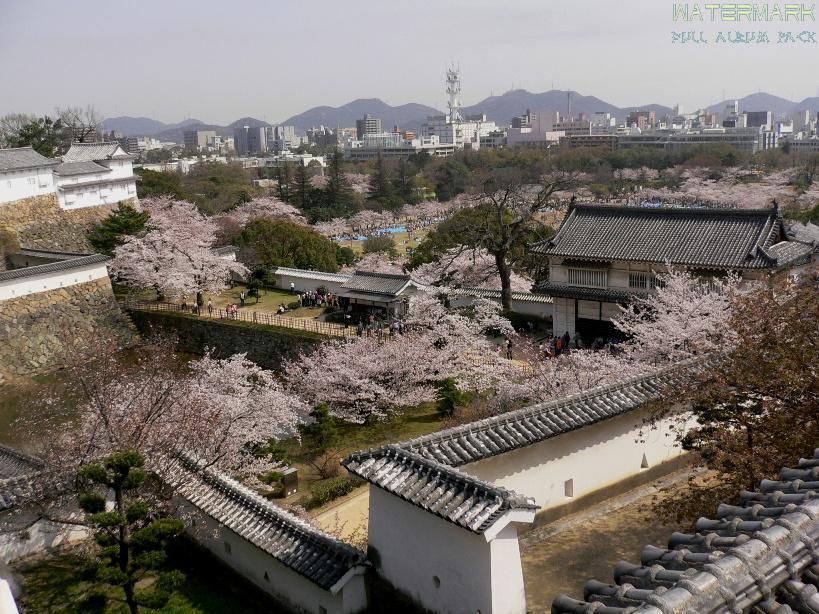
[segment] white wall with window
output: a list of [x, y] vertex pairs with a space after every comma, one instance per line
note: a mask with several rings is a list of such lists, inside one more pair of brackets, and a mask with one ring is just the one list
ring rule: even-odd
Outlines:
[[0, 204], [33, 197], [54, 194], [54, 181], [51, 167], [40, 167], [36, 168], [8, 171], [0, 171]]

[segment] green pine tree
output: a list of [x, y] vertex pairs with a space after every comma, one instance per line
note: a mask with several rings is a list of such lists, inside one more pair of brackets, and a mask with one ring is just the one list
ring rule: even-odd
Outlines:
[[118, 209], [114, 211], [99, 224], [93, 227], [88, 234], [89, 242], [96, 251], [108, 255], [112, 255], [115, 248], [123, 243], [126, 237], [137, 235], [143, 231], [150, 216], [147, 212], [137, 211], [132, 205], [125, 203], [119, 203]]
[[[135, 450], [126, 449], [114, 452], [102, 460], [82, 467], [79, 472], [82, 488], [79, 497], [80, 507], [87, 513], [87, 522], [94, 530], [94, 537], [100, 548], [97, 559], [96, 580], [100, 583], [122, 588], [130, 614], [138, 614], [141, 605], [151, 608], [162, 608], [173, 592], [184, 580], [184, 574], [176, 570], [165, 570], [168, 542], [183, 532], [183, 522], [177, 518], [154, 516], [147, 501], [143, 498], [141, 490], [147, 479], [143, 456]], [[147, 588], [137, 589], [137, 582], [149, 576], [155, 577], [155, 581]], [[114, 496], [113, 508], [107, 509], [105, 496], [110, 493]]]

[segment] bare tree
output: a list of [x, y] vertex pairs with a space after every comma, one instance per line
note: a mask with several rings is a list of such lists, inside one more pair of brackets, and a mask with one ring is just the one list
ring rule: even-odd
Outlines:
[[69, 147], [72, 142], [92, 142], [96, 140], [102, 120], [102, 118], [93, 105], [87, 105], [84, 107], [77, 106], [73, 107], [56, 108], [56, 112], [64, 131], [64, 147]]
[[0, 148], [5, 148], [12, 147], [12, 144], [25, 126], [36, 119], [33, 115], [17, 113], [10, 113], [0, 118]]

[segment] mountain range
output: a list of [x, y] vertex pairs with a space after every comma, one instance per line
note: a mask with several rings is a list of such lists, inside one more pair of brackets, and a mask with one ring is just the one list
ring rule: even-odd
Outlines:
[[[572, 114], [606, 112], [623, 121], [632, 110], [654, 110], [659, 117], [671, 112], [670, 107], [655, 103], [629, 107], [619, 107], [594, 96], [585, 96], [573, 91], [555, 90], [539, 93], [516, 89], [497, 96], [491, 96], [474, 105], [462, 108], [464, 115], [485, 113], [489, 119], [504, 124], [529, 109], [533, 112], [559, 111], [565, 115], [570, 103]], [[324, 125], [332, 128], [354, 126], [356, 120], [368, 113], [381, 119], [385, 131], [397, 126], [417, 133], [426, 116], [441, 114], [439, 110], [417, 103], [392, 106], [376, 98], [358, 99], [338, 107], [318, 106], [286, 119], [281, 124], [294, 126], [302, 131], [314, 126]], [[196, 119], [187, 119], [170, 125], [150, 118], [121, 116], [104, 120], [103, 129], [116, 131], [128, 136], [152, 136], [164, 141], [183, 142], [183, 131], [192, 129], [213, 130], [223, 136], [232, 136], [234, 128], [245, 125], [256, 126], [270, 126], [267, 122], [251, 117], [244, 117], [224, 126], [209, 124]], [[807, 109], [815, 112], [819, 107], [819, 97], [807, 98], [799, 102], [760, 92], [739, 99], [740, 110], [769, 110], [775, 114], [784, 114]], [[721, 112], [734, 100], [726, 100], [707, 107], [712, 111]]]

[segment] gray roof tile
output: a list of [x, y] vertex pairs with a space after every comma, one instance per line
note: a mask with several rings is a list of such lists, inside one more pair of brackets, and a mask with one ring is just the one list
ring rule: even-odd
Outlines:
[[94, 142], [92, 143], [72, 143], [70, 148], [62, 158], [64, 162], [73, 162], [96, 161], [111, 159], [130, 159], [133, 157], [125, 153], [116, 154], [120, 147], [119, 143], [115, 142]]
[[69, 176], [99, 173], [110, 173], [112, 170], [104, 166], [100, 165], [93, 161], [87, 160], [88, 161], [68, 162], [64, 162], [55, 168], [54, 171], [57, 175], [64, 176]]
[[98, 254], [92, 255], [77, 255], [77, 257], [68, 259], [60, 259], [54, 262], [41, 265], [9, 270], [0, 272], [0, 281], [22, 278], [65, 270], [69, 270], [108, 261], [106, 256]]
[[396, 296], [412, 281], [410, 275], [402, 275], [362, 271], [356, 271], [342, 286], [343, 290], [360, 293], [389, 295]]
[[194, 458], [180, 454], [177, 487], [179, 494], [206, 514], [249, 541], [301, 575], [328, 591], [353, 568], [367, 564], [365, 553], [321, 531], [290, 513], [274, 505], [254, 491], [234, 480], [209, 468], [201, 470]]
[[574, 599], [562, 594], [552, 602], [552, 614], [657, 614], [661, 612], [818, 612], [819, 604], [815, 587], [819, 579], [816, 564], [816, 545], [819, 541], [819, 499], [815, 490], [799, 480], [815, 477], [819, 461], [819, 448], [812, 459], [801, 459], [797, 468], [781, 470], [779, 481], [762, 481], [759, 492], [742, 492], [740, 506], [720, 504], [716, 519], [699, 518], [694, 534], [672, 533], [666, 549], [648, 545], [642, 550], [640, 565], [623, 562], [617, 564], [614, 571], [615, 585], [592, 580], [585, 585], [583, 599]]
[[29, 146], [18, 148], [0, 149], [0, 172], [43, 167], [52, 167], [57, 165], [60, 161], [44, 157]]
[[552, 239], [530, 246], [533, 253], [576, 259], [603, 261], [617, 260], [662, 263], [709, 268], [766, 268], [780, 266], [775, 255], [766, 253], [764, 248], [785, 239], [781, 221], [775, 209], [755, 210], [689, 208], [650, 208], [595, 205], [576, 205], [570, 208], [557, 234]]
[[342, 462], [348, 470], [385, 490], [461, 527], [477, 533], [485, 532], [501, 514], [513, 509], [535, 510], [537, 507], [532, 499], [523, 497], [511, 491], [462, 473], [445, 464], [398, 446], [391, 445], [380, 449], [354, 453]]

